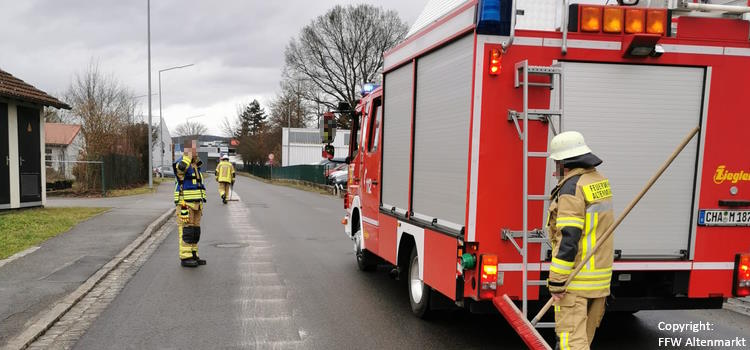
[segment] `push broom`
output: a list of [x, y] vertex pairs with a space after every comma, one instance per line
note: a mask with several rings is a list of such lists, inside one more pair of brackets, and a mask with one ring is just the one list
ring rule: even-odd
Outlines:
[[[535, 326], [553, 304], [553, 300], [551, 297], [530, 323], [508, 296], [508, 294], [493, 298], [493, 303], [519, 335], [529, 348], [534, 350], [551, 349], [536, 329]], [[682, 141], [681, 143], [668, 159], [661, 166], [644, 187], [623, 212], [601, 237], [595, 246], [581, 261], [588, 261], [597, 252], [604, 242], [611, 238], [613, 232], [641, 199], [676, 158], [701, 128], [695, 127]], [[570, 274], [564, 286], [565, 289], [573, 279], [580, 271], [585, 264], [580, 263]]]
[[231, 198], [233, 197], [233, 183], [230, 187], [230, 199], [229, 197], [228, 201], [239, 201], [239, 199], [235, 199]]

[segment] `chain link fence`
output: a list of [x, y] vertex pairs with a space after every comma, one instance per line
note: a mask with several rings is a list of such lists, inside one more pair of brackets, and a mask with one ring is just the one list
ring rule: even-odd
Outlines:
[[104, 181], [107, 189], [123, 188], [146, 183], [148, 179], [147, 165], [138, 157], [118, 154], [110, 154], [103, 157]]
[[296, 180], [325, 185], [327, 181], [325, 174], [327, 167], [324, 165], [298, 165], [282, 167], [275, 167], [256, 165], [247, 165], [244, 170], [255, 176], [267, 179], [283, 179]]

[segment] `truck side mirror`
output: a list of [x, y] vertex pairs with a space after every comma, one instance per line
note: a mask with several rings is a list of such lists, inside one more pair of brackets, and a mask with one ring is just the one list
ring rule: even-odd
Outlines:
[[322, 155], [323, 158], [329, 159], [329, 160], [334, 158], [335, 148], [334, 146], [330, 144], [326, 144], [323, 148]]
[[323, 117], [320, 122], [320, 129], [321, 143], [328, 144], [333, 143], [336, 135], [336, 121], [333, 112], [327, 112], [323, 114]]

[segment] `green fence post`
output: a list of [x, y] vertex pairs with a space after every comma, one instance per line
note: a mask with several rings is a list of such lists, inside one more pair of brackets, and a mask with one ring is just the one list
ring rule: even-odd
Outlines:
[[102, 191], [102, 197], [106, 197], [106, 192], [104, 168], [104, 163], [102, 160], [101, 165], [101, 173]]

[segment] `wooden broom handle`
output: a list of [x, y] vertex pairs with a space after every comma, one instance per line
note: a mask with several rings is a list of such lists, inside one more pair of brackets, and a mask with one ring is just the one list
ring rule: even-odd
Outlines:
[[[605, 232], [598, 241], [594, 248], [582, 259], [580, 264], [571, 272], [564, 286], [566, 288], [585, 265], [583, 262], [588, 261], [611, 236], [614, 231], [635, 206], [650, 189], [697, 133], [701, 129], [697, 125], [682, 141], [671, 155], [662, 165], [643, 188], [640, 192], [630, 203], [617, 219]], [[548, 301], [530, 323], [536, 324], [547, 311], [553, 303], [553, 299], [551, 297]]]

